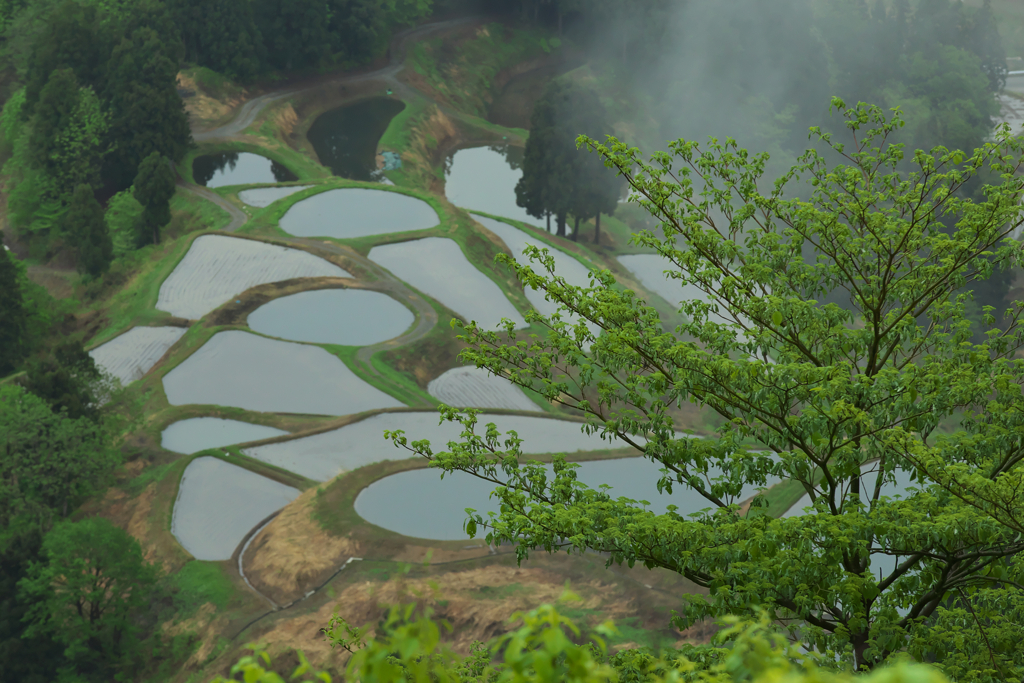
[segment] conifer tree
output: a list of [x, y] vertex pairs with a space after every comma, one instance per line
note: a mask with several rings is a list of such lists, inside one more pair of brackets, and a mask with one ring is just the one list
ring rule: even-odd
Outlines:
[[78, 270], [94, 277], [106, 271], [110, 264], [113, 254], [113, 245], [104, 217], [104, 213], [90, 186], [86, 184], [80, 184], [75, 189], [64, 225], [65, 233], [78, 252]]
[[12, 372], [24, 355], [24, 333], [27, 315], [15, 265], [6, 248], [0, 245], [0, 376], [4, 376]]
[[159, 242], [160, 229], [170, 221], [169, 201], [173, 197], [175, 189], [174, 175], [171, 170], [169, 161], [155, 150], [140, 163], [133, 185], [133, 196], [145, 209], [139, 225], [139, 245], [144, 244], [151, 239], [154, 244]]

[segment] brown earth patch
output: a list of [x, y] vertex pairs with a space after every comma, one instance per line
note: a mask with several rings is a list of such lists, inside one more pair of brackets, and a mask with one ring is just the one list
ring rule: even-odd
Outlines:
[[455, 122], [438, 107], [434, 106], [427, 113], [412, 124], [410, 134], [410, 145], [402, 154], [403, 167], [406, 172], [419, 178], [426, 187], [436, 194], [443, 196], [443, 181], [434, 174], [434, 169], [443, 159], [448, 149], [461, 141], [463, 136]]
[[[150, 529], [154, 498], [156, 497], [157, 487], [156, 483], [151, 483], [137, 496], [131, 498], [122, 490], [113, 488], [108, 491], [101, 505], [105, 508], [102, 514], [118, 526], [124, 529], [139, 541], [147, 561], [164, 563], [159, 556], [157, 547], [150, 542]], [[140, 469], [136, 466], [132, 469]]]
[[194, 78], [178, 73], [177, 78], [177, 87], [194, 93], [184, 99], [186, 111], [190, 120], [202, 124], [211, 125], [219, 122], [233, 113], [235, 109], [244, 99], [244, 90], [239, 95], [223, 100], [217, 99], [209, 96], [199, 87]]
[[228, 619], [217, 615], [215, 606], [211, 603], [206, 603], [198, 609], [197, 613], [189, 618], [178, 621], [172, 621], [164, 624], [161, 629], [165, 635], [172, 638], [184, 634], [192, 634], [199, 645], [180, 669], [190, 671], [202, 666], [208, 659], [218, 645], [228, 623]]
[[299, 120], [296, 112], [291, 103], [289, 103], [277, 111], [274, 117], [273, 121], [280, 134], [284, 136], [291, 136]]
[[74, 287], [72, 280], [75, 275], [74, 270], [60, 269], [42, 265], [32, 265], [27, 268], [27, 277], [33, 282], [45, 288], [52, 297], [60, 299], [73, 297]]
[[357, 542], [348, 537], [340, 537], [326, 532], [313, 516], [318, 488], [311, 488], [283, 509], [279, 515], [256, 536], [243, 559], [246, 575], [257, 589], [279, 604], [287, 604], [323, 583], [350, 557], [359, 555], [361, 550]]

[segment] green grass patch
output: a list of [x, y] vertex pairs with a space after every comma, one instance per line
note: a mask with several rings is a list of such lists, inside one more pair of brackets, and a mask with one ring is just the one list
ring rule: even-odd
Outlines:
[[193, 232], [204, 230], [223, 230], [231, 222], [231, 215], [219, 206], [193, 193], [179, 190], [175, 194], [170, 203], [172, 215], [171, 222], [163, 229], [163, 238], [172, 240]]
[[350, 370], [367, 383], [401, 401], [406, 405], [416, 407], [438, 405], [435, 401], [412, 381], [383, 362], [375, 360], [381, 354], [376, 354], [371, 360], [372, 368], [368, 368], [355, 357], [361, 347], [333, 345], [322, 345], [326, 350], [340, 359]]
[[190, 617], [203, 605], [209, 603], [213, 604], [221, 612], [239, 598], [234, 584], [225, 571], [221, 563], [194, 560], [184, 565], [174, 576], [174, 582], [177, 589], [174, 599], [177, 612], [176, 617], [180, 619]]
[[176, 461], [172, 461], [162, 465], [151, 466], [146, 468], [136, 477], [126, 482], [122, 488], [131, 496], [135, 496], [139, 494], [151, 484], [162, 481], [169, 476], [179, 475], [183, 469], [180, 462]]
[[304, 477], [284, 468], [256, 459], [244, 454], [237, 446], [228, 446], [220, 449], [201, 453], [196, 455], [208, 455], [222, 460], [228, 463], [245, 469], [283, 484], [304, 491], [320, 483]]
[[213, 99], [222, 100], [230, 99], [241, 96], [244, 90], [224, 75], [205, 67], [200, 66], [183, 70], [182, 75], [194, 81], [198, 89], [205, 95]]
[[756, 514], [766, 514], [772, 517], [779, 517], [787, 511], [807, 493], [800, 482], [793, 480], [786, 480], [775, 485], [763, 493], [764, 500], [768, 506], [752, 509], [753, 513], [756, 509]]

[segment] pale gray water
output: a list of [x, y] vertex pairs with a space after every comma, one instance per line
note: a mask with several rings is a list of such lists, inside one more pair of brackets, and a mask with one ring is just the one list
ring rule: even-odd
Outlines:
[[399, 401], [366, 383], [345, 366], [341, 360], [319, 347], [275, 340], [236, 330], [230, 330], [217, 334], [196, 352], [163, 378], [164, 388], [170, 405], [207, 404], [236, 407], [254, 411], [336, 415], [344, 415], [382, 408], [403, 406]]
[[247, 533], [266, 517], [295, 499], [301, 493], [295, 489], [213, 457], [201, 457], [192, 461], [184, 471], [173, 513], [171, 531], [185, 549], [197, 559], [217, 561], [229, 559]]
[[163, 448], [177, 453], [190, 454], [207, 449], [260, 440], [283, 435], [289, 433], [271, 427], [232, 420], [210, 417], [189, 418], [173, 423], [162, 431], [161, 444]]
[[494, 330], [504, 317], [515, 322], [517, 328], [526, 327], [526, 321], [498, 286], [468, 260], [455, 241], [447, 238], [430, 237], [421, 239], [378, 246], [370, 250], [368, 258], [386, 268], [397, 277], [448, 307], [467, 322], [476, 321], [483, 329]]
[[297, 202], [282, 217], [278, 225], [285, 231], [296, 236], [311, 237], [328, 237], [344, 239], [433, 228], [439, 224], [438, 215], [430, 205], [420, 199], [396, 192], [359, 188], [345, 188], [326, 191]]
[[522, 389], [505, 378], [491, 373], [486, 369], [471, 366], [452, 368], [430, 382], [427, 387], [428, 393], [445, 405], [462, 408], [467, 407], [489, 409], [503, 409], [542, 412], [542, 409], [525, 394]]
[[243, 191], [238, 193], [239, 200], [248, 205], [259, 208], [265, 208], [275, 201], [312, 187], [312, 185], [301, 185], [297, 186], [273, 187], [257, 188]]
[[263, 334], [296, 341], [355, 346], [364, 346], [399, 336], [413, 324], [415, 317], [409, 309], [387, 295], [374, 291], [350, 289], [327, 289], [302, 292], [273, 300], [262, 306], [248, 316], [248, 327]]
[[258, 184], [293, 181], [298, 178], [282, 164], [257, 154], [225, 152], [199, 156], [193, 162], [193, 178], [197, 184], [212, 188], [234, 185]]
[[[378, 414], [336, 430], [298, 439], [246, 449], [245, 454], [318, 481], [326, 481], [343, 472], [376, 462], [413, 457], [412, 453], [397, 448], [382, 436], [385, 430], [404, 430], [410, 443], [423, 439], [429, 440], [434, 451], [445, 450], [448, 442], [460, 440], [461, 426], [448, 422], [440, 424], [437, 411]], [[582, 424], [540, 417], [493, 415], [480, 415], [477, 434], [485, 433], [485, 424], [493, 422], [503, 434], [513, 429], [524, 441], [521, 447], [524, 453], [532, 454], [603, 450], [629, 447], [625, 442], [603, 440], [598, 434], [588, 435], [581, 432]]]
[[507, 146], [490, 147], [475, 147], [458, 150], [447, 160], [445, 194], [451, 203], [466, 209], [481, 211], [534, 225], [541, 225], [540, 219], [532, 217], [516, 203], [515, 186], [523, 174], [518, 166], [523, 154], [519, 148]]
[[[468, 538], [463, 530], [467, 508], [472, 508], [485, 516], [488, 511], [498, 511], [497, 501], [489, 497], [496, 485], [461, 472], [447, 474], [441, 479], [441, 471], [432, 468], [398, 473], [375, 482], [361, 491], [355, 502], [355, 510], [367, 522], [410, 537], [443, 540], [456, 540]], [[624, 497], [638, 501], [645, 500], [651, 504], [646, 508], [657, 514], [666, 513], [668, 504], [677, 506], [677, 514], [688, 515], [715, 506], [690, 487], [676, 484], [672, 494], [659, 494], [657, 488], [661, 465], [641, 457], [579, 463], [578, 479], [593, 489], [605, 484], [613, 486], [609, 493], [615, 498]], [[748, 486], [737, 502], [755, 494], [758, 487]]]

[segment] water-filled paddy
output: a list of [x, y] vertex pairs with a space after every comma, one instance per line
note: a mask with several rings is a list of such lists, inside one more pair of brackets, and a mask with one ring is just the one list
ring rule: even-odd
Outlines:
[[[410, 537], [444, 540], [454, 540], [467, 538], [462, 528], [466, 518], [465, 508], [473, 508], [482, 514], [498, 510], [497, 501], [489, 498], [496, 485], [461, 472], [446, 474], [443, 481], [437, 469], [423, 469], [398, 473], [375, 482], [361, 492], [355, 502], [356, 511], [367, 522]], [[684, 516], [715, 506], [700, 494], [683, 485], [675, 485], [672, 494], [659, 494], [657, 487], [661, 466], [646, 458], [635, 457], [582, 463], [577, 471], [579, 480], [591, 488], [606, 484], [613, 487], [609, 492], [613, 498], [623, 497], [650, 502], [648, 509], [657, 514], [666, 513], [668, 504], [678, 506], [677, 513]], [[750, 487], [734, 502], [739, 502], [757, 492], [755, 487]], [[415, 510], [429, 510], [430, 514], [409, 514]]]
[[374, 291], [350, 289], [328, 289], [303, 292], [273, 300], [262, 306], [248, 316], [248, 326], [259, 333], [296, 341], [354, 346], [364, 346], [399, 336], [413, 324], [415, 317], [407, 308], [387, 295]]
[[377, 145], [392, 118], [405, 108], [404, 102], [392, 98], [376, 97], [326, 112], [317, 118], [309, 129], [307, 136], [321, 163], [338, 176], [363, 181], [378, 181], [383, 177], [377, 166]]
[[[382, 413], [332, 431], [288, 441], [245, 449], [244, 454], [318, 481], [326, 481], [343, 472], [381, 461], [413, 457], [411, 453], [397, 448], [382, 436], [385, 430], [403, 430], [410, 441], [429, 439], [435, 451], [442, 449], [449, 441], [458, 440], [463, 427], [449, 422], [439, 424], [438, 412]], [[603, 440], [598, 434], [589, 435], [582, 433], [580, 423], [530, 416], [480, 415], [477, 431], [482, 434], [487, 423], [494, 422], [502, 433], [513, 429], [524, 441], [521, 447], [524, 453], [531, 454], [603, 450], [628, 447], [624, 442]]]
[[196, 320], [248, 289], [258, 285], [302, 277], [352, 277], [348, 272], [326, 260], [303, 251], [246, 239], [215, 235], [205, 235], [197, 238], [192, 244], [187, 254], [161, 286], [156, 308], [186, 319]]
[[340, 188], [326, 191], [297, 202], [280, 218], [279, 225], [283, 230], [293, 235], [305, 237], [328, 237], [345, 239], [433, 228], [439, 224], [438, 215], [430, 205], [422, 200], [398, 192], [360, 188]]
[[541, 411], [540, 407], [526, 396], [522, 389], [504, 378], [490, 373], [485, 369], [474, 367], [458, 367], [447, 371], [429, 383], [427, 389], [428, 393], [439, 401], [449, 406], [532, 411]]
[[526, 322], [498, 286], [470, 263], [455, 241], [445, 238], [430, 237], [422, 239], [374, 247], [369, 253], [368, 258], [386, 268], [399, 278], [445, 305], [467, 321], [476, 321], [483, 329], [494, 329], [504, 317], [513, 320], [518, 328], [527, 326]]
[[161, 444], [164, 449], [185, 454], [195, 453], [207, 449], [260, 440], [284, 435], [288, 432], [270, 427], [233, 420], [210, 417], [201, 417], [181, 420], [168, 426], [161, 434]]
[[312, 185], [299, 185], [297, 186], [273, 187], [256, 188], [242, 191], [238, 193], [239, 199], [247, 205], [259, 208], [264, 208], [276, 201], [308, 188], [312, 187]]
[[539, 226], [539, 219], [532, 217], [516, 204], [515, 187], [522, 175], [521, 164], [523, 156], [523, 149], [509, 144], [489, 147], [476, 147], [457, 150], [446, 160], [446, 174], [445, 195], [452, 204], [469, 209], [509, 218]]
[[170, 405], [207, 404], [236, 407], [253, 411], [332, 415], [344, 415], [382, 408], [403, 406], [400, 402], [366, 383], [345, 366], [341, 360], [319, 347], [275, 340], [236, 330], [230, 330], [217, 334], [192, 355], [163, 378], [164, 388]]
[[188, 330], [178, 327], [144, 327], [135, 327], [91, 351], [89, 353], [99, 367], [112, 375], [125, 385], [144, 376], [167, 351]]
[[279, 483], [213, 457], [201, 457], [192, 461], [184, 472], [174, 507], [171, 531], [184, 548], [198, 560], [228, 560], [246, 534], [261, 521], [296, 498], [300, 493], [297, 489]]
[[197, 184], [212, 188], [233, 185], [254, 184], [295, 181], [297, 177], [286, 167], [278, 162], [256, 154], [246, 153], [225, 152], [200, 156], [193, 161], [193, 178]]

